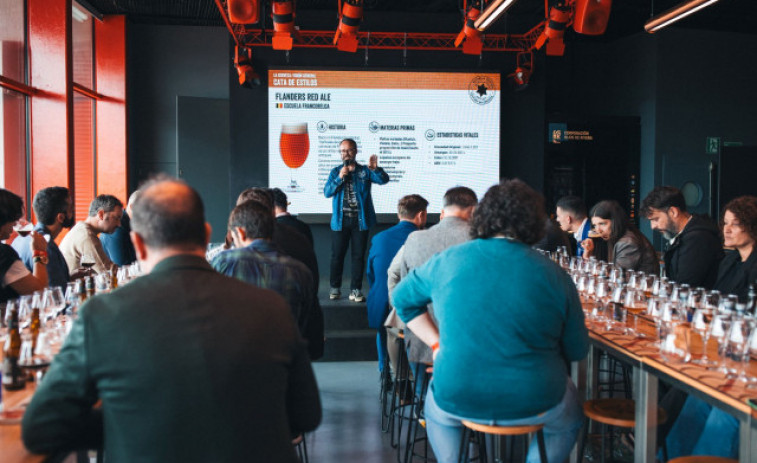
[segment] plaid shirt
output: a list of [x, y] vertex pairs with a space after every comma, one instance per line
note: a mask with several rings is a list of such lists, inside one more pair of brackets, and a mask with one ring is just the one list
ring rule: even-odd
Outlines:
[[283, 253], [270, 241], [260, 239], [243, 248], [231, 249], [218, 254], [212, 261], [212, 267], [222, 274], [236, 278], [261, 288], [273, 290], [283, 297], [287, 302], [296, 320], [301, 333], [304, 333], [310, 316], [314, 310], [314, 306], [317, 302], [311, 273], [306, 266], [297, 260]]

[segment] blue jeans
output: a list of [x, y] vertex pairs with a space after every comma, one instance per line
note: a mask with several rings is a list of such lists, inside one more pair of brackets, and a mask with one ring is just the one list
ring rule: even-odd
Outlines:
[[669, 458], [692, 455], [705, 455], [729, 458], [738, 458], [739, 437], [739, 424], [737, 419], [717, 408], [714, 408], [705, 402], [689, 395], [666, 440], [667, 449]]
[[[576, 389], [571, 379], [567, 378], [566, 391], [561, 402], [545, 412], [535, 416], [512, 420], [496, 420], [483, 422], [478, 420], [469, 420], [489, 425], [509, 426], [513, 425], [544, 424], [544, 431], [545, 443], [548, 461], [557, 463], [561, 463], [567, 460], [574, 445], [583, 421], [583, 413], [576, 396]], [[453, 415], [440, 409], [434, 399], [432, 386], [427, 393], [425, 407], [425, 415], [427, 422], [427, 434], [438, 463], [454, 463], [458, 461], [462, 427], [461, 420], [466, 418]], [[529, 448], [527, 463], [536, 463], [540, 461], [536, 439], [533, 439]]]

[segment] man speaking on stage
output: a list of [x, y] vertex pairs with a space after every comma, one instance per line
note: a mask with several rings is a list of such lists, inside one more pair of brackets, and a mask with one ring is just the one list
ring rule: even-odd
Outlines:
[[339, 146], [341, 157], [343, 164], [332, 169], [324, 188], [324, 196], [332, 199], [332, 216], [331, 220], [332, 240], [330, 271], [330, 299], [338, 299], [341, 295], [341, 288], [344, 259], [348, 246], [352, 240], [351, 255], [352, 273], [349, 300], [362, 303], [365, 299], [361, 291], [364, 267], [364, 260], [368, 238], [368, 230], [377, 222], [371, 195], [371, 183], [382, 185], [389, 181], [389, 175], [377, 165], [377, 155], [372, 155], [367, 166], [359, 164], [355, 161], [358, 150], [354, 139], [343, 139]]

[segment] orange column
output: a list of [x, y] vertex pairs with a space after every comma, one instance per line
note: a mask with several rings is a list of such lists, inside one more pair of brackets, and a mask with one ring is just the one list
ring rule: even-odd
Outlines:
[[31, 191], [32, 195], [40, 189], [51, 186], [65, 186], [73, 189], [73, 176], [69, 153], [73, 153], [72, 120], [72, 76], [70, 39], [71, 35], [71, 0], [27, 0], [28, 20], [28, 41], [30, 61], [30, 85], [39, 91], [31, 98]]
[[128, 167], [127, 159], [126, 108], [126, 73], [125, 16], [107, 16], [101, 21], [95, 21], [95, 64], [96, 92], [105, 97], [96, 102], [97, 193], [114, 195], [125, 202], [127, 198]]

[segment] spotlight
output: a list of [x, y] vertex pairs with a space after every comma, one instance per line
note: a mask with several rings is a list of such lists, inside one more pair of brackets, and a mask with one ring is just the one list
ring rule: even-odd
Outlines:
[[274, 30], [274, 35], [272, 41], [272, 48], [278, 50], [292, 50], [294, 37], [297, 32], [294, 24], [295, 14], [294, 4], [292, 0], [272, 0], [272, 15]]
[[474, 24], [481, 14], [481, 7], [480, 0], [475, 0], [471, 2], [464, 20], [463, 28], [456, 38], [454, 44], [456, 47], [463, 43], [463, 54], [480, 55], [482, 51], [483, 45], [480, 37], [482, 33], [475, 28]]
[[531, 77], [533, 73], [533, 52], [529, 51], [527, 52], [521, 52], [517, 54], [516, 61], [516, 67], [515, 71], [507, 76], [512, 88], [517, 91], [527, 88]]
[[250, 24], [257, 23], [259, 19], [259, 15], [258, 0], [228, 0], [228, 10], [230, 22], [240, 24]]
[[252, 65], [250, 52], [249, 48], [241, 46], [236, 46], [235, 49], [234, 64], [238, 73], [240, 85], [246, 88], [251, 88], [253, 85], [258, 86], [262, 84], [259, 76], [254, 69]]
[[363, 16], [363, 0], [344, 0], [342, 7], [339, 24], [335, 34], [333, 42], [339, 51], [356, 52], [358, 47], [357, 33]]
[[566, 26], [571, 21], [572, 11], [569, 6], [563, 4], [559, 4], [550, 8], [549, 19], [542, 34], [537, 40], [534, 48], [539, 49], [547, 42], [547, 55], [554, 56], [561, 56], [564, 54], [565, 46], [563, 39]]

